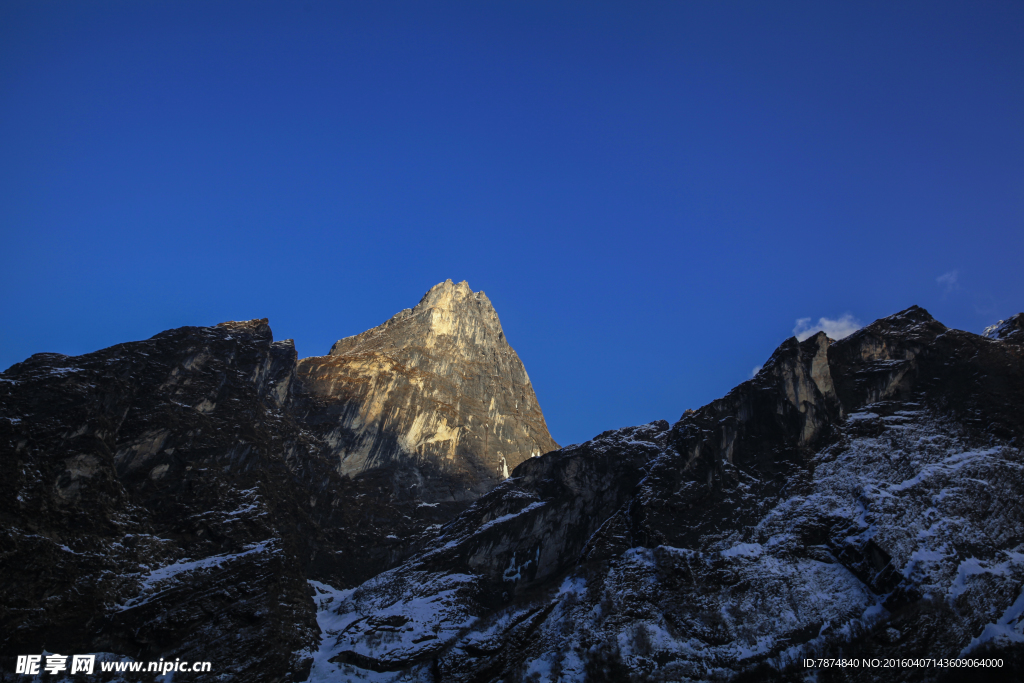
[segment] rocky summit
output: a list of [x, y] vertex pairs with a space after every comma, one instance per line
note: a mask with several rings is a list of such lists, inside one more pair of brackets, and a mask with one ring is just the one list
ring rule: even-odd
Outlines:
[[515, 351], [508, 344], [496, 312], [484, 292], [473, 292], [467, 283], [448, 280], [430, 289], [415, 308], [402, 310], [380, 326], [337, 342], [328, 355], [301, 360], [298, 374], [310, 399], [303, 420], [339, 460], [339, 472], [350, 476], [371, 470], [389, 470], [394, 493], [430, 503], [473, 500], [509, 476], [509, 472], [523, 461], [559, 448], [551, 437], [526, 370]]
[[[1019, 314], [977, 335], [945, 327], [918, 306], [884, 318], [837, 342], [820, 334], [782, 342], [754, 378], [672, 424], [662, 421], [602, 433], [590, 441], [557, 449], [549, 437], [528, 379], [484, 295], [447, 281], [377, 329], [337, 342], [330, 355], [298, 361], [291, 342], [274, 342], [266, 320], [179, 329], [78, 357], [39, 353], [0, 375], [0, 675], [12, 682], [16, 654], [95, 654], [102, 662], [211, 661], [213, 678], [224, 681], [447, 681], [473, 683], [536, 681], [896, 681], [1021, 680], [1024, 657], [1024, 342]], [[941, 658], [1001, 661], [977, 678], [922, 662]], [[806, 660], [821, 657], [897, 663], [893, 666], [806, 667]], [[82, 680], [164, 680], [145, 674]], [[174, 681], [210, 680], [212, 675], [179, 672]]]

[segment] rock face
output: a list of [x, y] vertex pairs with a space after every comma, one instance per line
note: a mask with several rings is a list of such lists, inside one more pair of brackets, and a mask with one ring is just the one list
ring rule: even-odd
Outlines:
[[303, 420], [338, 459], [340, 473], [353, 476], [371, 470], [388, 471], [395, 496], [431, 503], [474, 500], [508, 476], [510, 471], [525, 460], [559, 448], [552, 439], [523, 364], [508, 343], [495, 310], [483, 292], [473, 292], [465, 281], [456, 285], [449, 280], [430, 289], [415, 308], [403, 310], [383, 324], [364, 333], [338, 341], [327, 356], [302, 359], [298, 374], [311, 399]]
[[[946, 328], [916, 306], [833, 343], [823, 335], [782, 343], [756, 377], [671, 426], [663, 422], [604, 433], [592, 441], [525, 462], [401, 565], [349, 591], [316, 584], [323, 635], [310, 680], [519, 681], [877, 680], [880, 669], [805, 669], [804, 657], [911, 658], [1002, 657], [1005, 663], [986, 680], [1018, 680], [1024, 660], [1024, 530], [1021, 525], [1024, 490], [1024, 347], [1006, 336], [993, 339]], [[884, 674], [894, 680], [950, 680], [940, 668], [899, 667]]]
[[322, 564], [322, 552], [338, 543], [331, 521], [334, 488], [341, 482], [330, 460], [319, 455], [320, 445], [287, 416], [286, 409], [294, 383], [296, 355], [291, 341], [273, 343], [266, 319], [204, 328], [183, 328], [78, 357], [40, 353], [0, 374], [0, 521], [0, 650], [4, 675], [13, 675], [13, 655], [51, 652], [66, 654], [104, 653], [141, 660], [179, 657], [187, 661], [213, 661], [222, 674], [237, 680], [276, 680], [303, 677], [319, 635], [305, 580]]

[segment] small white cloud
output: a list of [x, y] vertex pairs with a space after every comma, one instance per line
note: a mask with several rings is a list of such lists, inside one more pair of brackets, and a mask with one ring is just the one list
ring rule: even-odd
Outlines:
[[958, 270], [954, 269], [941, 275], [936, 278], [937, 283], [947, 294], [959, 288], [958, 279]]
[[793, 332], [799, 341], [803, 341], [819, 331], [824, 331], [829, 338], [836, 340], [844, 338], [863, 327], [849, 312], [836, 319], [820, 318], [816, 324], [811, 325], [811, 318], [801, 318], [797, 320]]
[[750, 378], [754, 378], [761, 370], [763, 367], [763, 365], [758, 365], [752, 369], [750, 376]]

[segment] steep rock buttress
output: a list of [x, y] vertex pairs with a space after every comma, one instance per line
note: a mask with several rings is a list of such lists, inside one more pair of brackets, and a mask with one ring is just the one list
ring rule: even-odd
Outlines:
[[340, 473], [353, 476], [372, 470], [389, 472], [394, 494], [428, 502], [473, 500], [492, 488], [523, 461], [559, 448], [549, 433], [529, 377], [516, 352], [509, 346], [494, 308], [483, 292], [473, 292], [467, 283], [448, 280], [431, 288], [415, 308], [402, 310], [380, 326], [337, 342], [326, 356], [307, 358], [299, 363], [299, 377], [310, 400], [304, 420], [337, 457]]

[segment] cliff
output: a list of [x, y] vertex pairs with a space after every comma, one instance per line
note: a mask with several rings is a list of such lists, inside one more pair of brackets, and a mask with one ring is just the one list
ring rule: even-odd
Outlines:
[[483, 292], [473, 292], [465, 282], [454, 285], [450, 279], [431, 288], [415, 308], [403, 310], [378, 327], [337, 342], [327, 356], [302, 359], [298, 371], [303, 387], [313, 397], [303, 419], [338, 459], [340, 473], [354, 475], [376, 469], [390, 471], [396, 495], [428, 502], [474, 500], [504, 479], [522, 461], [559, 448], [550, 435], [525, 367], [506, 339], [495, 310]]

